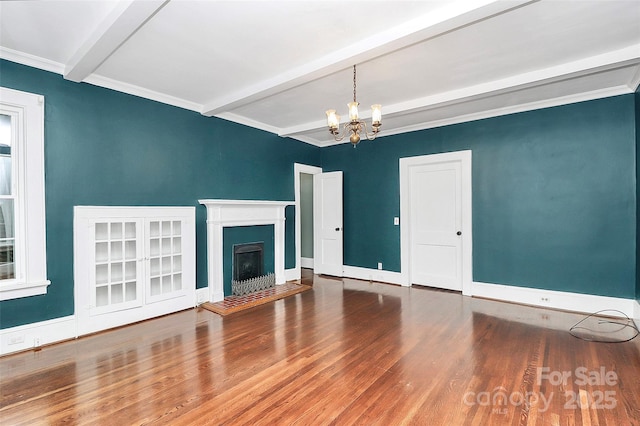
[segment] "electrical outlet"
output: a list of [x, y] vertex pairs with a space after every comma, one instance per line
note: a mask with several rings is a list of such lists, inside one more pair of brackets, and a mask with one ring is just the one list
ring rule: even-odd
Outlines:
[[382, 270], [382, 262], [378, 262], [377, 267], [378, 270]]
[[394, 217], [394, 225], [397, 225], [395, 226], [399, 225], [399, 217]]
[[550, 298], [548, 297], [541, 297], [540, 300], [543, 303], [550, 303]]
[[25, 336], [23, 335], [15, 335], [8, 338], [8, 345], [13, 345], [20, 344], [24, 343], [25, 339]]

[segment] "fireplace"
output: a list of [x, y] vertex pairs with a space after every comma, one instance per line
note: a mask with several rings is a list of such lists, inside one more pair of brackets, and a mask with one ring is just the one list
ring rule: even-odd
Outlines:
[[[209, 294], [208, 301], [215, 302], [224, 300], [224, 263], [225, 253], [233, 254], [229, 251], [223, 251], [223, 229], [234, 227], [261, 225], [274, 225], [274, 279], [276, 284], [285, 284], [285, 274], [284, 263], [285, 253], [284, 248], [285, 232], [284, 228], [285, 216], [285, 206], [294, 205], [294, 202], [284, 201], [241, 200], [226, 200], [204, 199], [198, 201], [207, 207], [207, 265]], [[232, 268], [230, 265], [229, 278], [232, 277]]]

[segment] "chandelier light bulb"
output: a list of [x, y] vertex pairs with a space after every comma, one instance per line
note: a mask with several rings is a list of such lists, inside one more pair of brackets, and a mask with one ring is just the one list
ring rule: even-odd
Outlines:
[[372, 125], [375, 126], [380, 126], [381, 124], [381, 115], [382, 117], [381, 109], [381, 105], [379, 104], [375, 104], [371, 106], [372, 112]]
[[358, 107], [359, 103], [355, 101], [348, 103], [347, 105], [349, 109], [349, 117], [350, 121], [358, 121]]
[[326, 112], [328, 125], [331, 130], [337, 130], [339, 126], [339, 122], [340, 120], [339, 115], [336, 114], [336, 110], [327, 110]]

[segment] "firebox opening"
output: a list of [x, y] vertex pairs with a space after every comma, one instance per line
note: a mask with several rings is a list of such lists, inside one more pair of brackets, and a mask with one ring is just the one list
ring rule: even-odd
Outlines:
[[253, 242], [255, 243], [239, 244], [233, 245], [233, 280], [238, 281], [243, 281], [264, 275], [264, 242]]

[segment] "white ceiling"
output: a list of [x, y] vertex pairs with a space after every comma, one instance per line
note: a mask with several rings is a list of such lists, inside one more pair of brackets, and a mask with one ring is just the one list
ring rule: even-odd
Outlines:
[[634, 92], [640, 82], [640, 0], [443, 1], [216, 1], [212, 0], [62, 1], [0, 1], [0, 58], [63, 74], [66, 79], [102, 86], [229, 120], [320, 146], [336, 144], [326, 129], [325, 110], [333, 107], [344, 117], [352, 97], [352, 65], [357, 63], [357, 92], [363, 118], [368, 118], [371, 103], [383, 104], [382, 136], [538, 108]]

